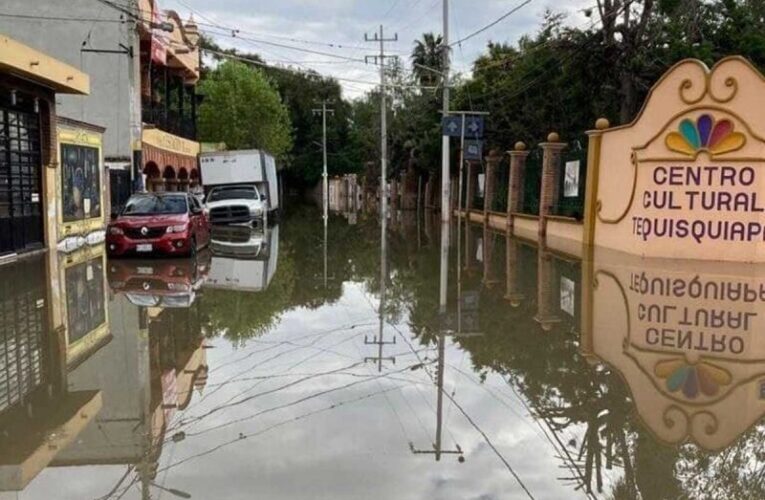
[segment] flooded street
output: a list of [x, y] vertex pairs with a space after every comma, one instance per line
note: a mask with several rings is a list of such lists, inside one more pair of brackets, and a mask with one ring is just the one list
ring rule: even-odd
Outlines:
[[[23, 260], [0, 267], [0, 499], [347, 499], [664, 498], [762, 498], [765, 493], [762, 415], [765, 411], [765, 342], [763, 338], [761, 266], [650, 260], [595, 252], [594, 262], [575, 261], [477, 225], [453, 224], [444, 235], [437, 215], [399, 212], [389, 218], [384, 242], [375, 214], [331, 214], [325, 234], [320, 211], [302, 206], [265, 230], [230, 228], [213, 234], [211, 247], [192, 260], [108, 260], [99, 251], [69, 255], [59, 282], [47, 274], [44, 258]], [[57, 302], [65, 306], [66, 331], [51, 331], [46, 317]]]

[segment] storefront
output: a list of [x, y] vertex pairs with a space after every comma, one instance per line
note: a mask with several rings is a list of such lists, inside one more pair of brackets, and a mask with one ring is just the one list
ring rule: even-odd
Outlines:
[[7, 37], [0, 36], [0, 257], [42, 249], [57, 241], [57, 209], [49, 203], [57, 198], [58, 153], [56, 147], [56, 116], [55, 99], [56, 93], [85, 95], [89, 93], [89, 77], [76, 69]]

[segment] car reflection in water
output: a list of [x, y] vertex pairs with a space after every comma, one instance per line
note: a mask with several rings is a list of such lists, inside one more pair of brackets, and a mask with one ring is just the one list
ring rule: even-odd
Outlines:
[[116, 293], [123, 293], [133, 305], [144, 307], [189, 308], [194, 303], [210, 269], [211, 254], [209, 250], [203, 250], [194, 258], [166, 260], [162, 259], [144, 260], [110, 260], [108, 267], [108, 279], [111, 290]]
[[276, 271], [278, 258], [279, 225], [270, 227], [226, 226], [212, 228], [210, 247], [213, 255], [209, 273], [206, 278], [205, 287], [228, 290], [259, 292], [267, 289]]

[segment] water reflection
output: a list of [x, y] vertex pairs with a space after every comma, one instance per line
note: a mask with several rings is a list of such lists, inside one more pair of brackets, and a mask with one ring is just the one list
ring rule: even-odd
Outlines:
[[211, 498], [554, 498], [762, 498], [765, 379], [761, 311], [765, 294], [760, 267], [645, 260], [596, 251], [592, 262], [582, 262], [475, 225], [442, 226], [434, 214], [395, 211], [382, 223], [375, 214], [358, 212], [350, 225], [347, 217], [330, 214], [324, 227], [321, 212], [300, 208], [272, 228], [221, 230], [210, 251], [193, 260], [106, 260], [98, 247], [63, 257], [54, 271], [45, 260], [27, 260], [0, 266], [0, 490], [22, 499]]
[[259, 292], [266, 290], [272, 280], [278, 264], [279, 225], [275, 226], [255, 228], [244, 226], [214, 227], [211, 236], [211, 247], [213, 255], [211, 270], [205, 281], [205, 287], [240, 291]]
[[193, 305], [210, 270], [211, 253], [203, 250], [195, 259], [169, 259], [111, 260], [108, 265], [108, 274], [109, 286], [113, 292], [124, 294], [130, 302], [137, 306], [146, 307], [179, 308], [188, 308]]

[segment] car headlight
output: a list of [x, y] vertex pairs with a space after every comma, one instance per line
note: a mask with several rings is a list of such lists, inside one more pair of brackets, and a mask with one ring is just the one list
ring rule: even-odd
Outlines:
[[110, 226], [109, 229], [109, 234], [112, 235], [123, 235], [124, 233], [123, 229], [119, 227], [114, 226]]
[[187, 229], [187, 225], [185, 224], [181, 225], [168, 226], [166, 232], [167, 233], [181, 233], [186, 231]]
[[261, 215], [262, 213], [262, 208], [258, 207], [250, 207], [250, 214], [253, 215]]

